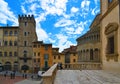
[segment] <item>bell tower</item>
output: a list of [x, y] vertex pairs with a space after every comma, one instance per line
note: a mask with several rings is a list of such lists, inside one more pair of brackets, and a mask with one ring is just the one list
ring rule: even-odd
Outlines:
[[32, 43], [33, 41], [37, 41], [36, 28], [36, 24], [35, 19], [33, 15], [27, 15], [29, 16], [25, 15], [21, 15], [21, 17], [19, 14], [18, 18], [19, 26], [19, 31], [18, 40], [19, 38], [18, 42], [19, 48], [18, 47], [19, 53], [19, 57], [20, 63], [19, 61], [20, 65], [20, 69], [25, 72], [31, 69], [32, 69], [32, 54], [33, 56]]

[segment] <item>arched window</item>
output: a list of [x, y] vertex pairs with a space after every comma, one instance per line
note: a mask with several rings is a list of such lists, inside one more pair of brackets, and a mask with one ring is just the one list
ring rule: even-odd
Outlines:
[[90, 60], [94, 60], [93, 55], [93, 49], [90, 49]]

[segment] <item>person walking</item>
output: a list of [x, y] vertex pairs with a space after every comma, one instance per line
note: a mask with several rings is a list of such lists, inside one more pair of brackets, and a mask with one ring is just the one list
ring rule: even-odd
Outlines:
[[12, 80], [13, 78], [13, 74], [11, 72], [10, 77]]

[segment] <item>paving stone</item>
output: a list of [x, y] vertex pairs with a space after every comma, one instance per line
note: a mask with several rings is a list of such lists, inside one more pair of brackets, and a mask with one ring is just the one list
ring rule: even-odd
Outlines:
[[120, 77], [119, 79], [120, 75], [120, 74], [110, 73], [111, 72], [106, 72], [103, 70], [81, 70], [83, 71], [77, 70], [58, 70], [56, 76], [54, 83], [55, 84], [120, 84]]

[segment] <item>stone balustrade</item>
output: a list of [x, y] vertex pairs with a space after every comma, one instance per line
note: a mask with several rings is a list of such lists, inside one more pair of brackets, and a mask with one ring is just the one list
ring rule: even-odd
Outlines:
[[101, 63], [79, 63], [75, 64], [63, 64], [62, 67], [63, 69], [74, 70], [98, 70], [102, 69]]
[[54, 84], [54, 80], [56, 75], [57, 69], [57, 64], [54, 64], [51, 68], [42, 75], [43, 80], [42, 84]]

